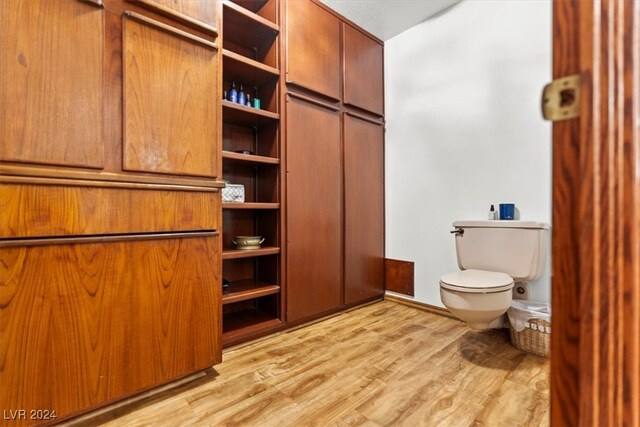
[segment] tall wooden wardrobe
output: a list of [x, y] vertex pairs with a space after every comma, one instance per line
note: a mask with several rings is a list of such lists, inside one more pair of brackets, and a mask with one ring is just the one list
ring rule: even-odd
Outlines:
[[[0, 400], [5, 408], [55, 410], [56, 419], [12, 420], [12, 425], [46, 424], [79, 414], [206, 369], [220, 362], [223, 348], [383, 297], [384, 221], [384, 162], [383, 43], [315, 0], [12, 0], [0, 3], [0, 223]], [[221, 99], [232, 82], [241, 83], [262, 100], [260, 109]], [[245, 203], [221, 203], [223, 180], [245, 186]], [[266, 241], [261, 249], [239, 250], [232, 243], [235, 235], [262, 235]], [[222, 291], [223, 277], [230, 284]]]
[[25, 419], [10, 420], [12, 425], [50, 423], [210, 367], [221, 360], [221, 271], [220, 146], [220, 68], [217, 38], [220, 16], [218, 1], [199, 2], [95, 0], [13, 0], [0, 4], [0, 152], [0, 399], [4, 410], [27, 410]]
[[384, 133], [383, 44], [318, 2], [309, 0], [283, 2], [283, 18], [286, 31], [283, 50], [286, 88], [284, 92], [286, 135], [285, 139], [286, 175], [286, 253], [287, 321], [294, 322], [320, 316], [356, 304], [380, 298], [383, 292], [384, 228]]

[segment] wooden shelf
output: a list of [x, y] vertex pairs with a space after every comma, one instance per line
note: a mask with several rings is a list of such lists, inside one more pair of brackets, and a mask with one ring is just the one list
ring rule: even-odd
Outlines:
[[258, 126], [279, 121], [280, 117], [279, 114], [268, 111], [245, 106], [225, 100], [222, 101], [223, 109], [223, 122], [251, 127]]
[[280, 203], [262, 203], [246, 202], [244, 203], [223, 203], [222, 206], [223, 209], [245, 209], [266, 210], [275, 210], [280, 208]]
[[242, 280], [240, 281], [231, 282], [227, 288], [223, 289], [222, 304], [228, 304], [279, 293], [280, 291], [280, 286], [259, 281], [253, 280]]
[[249, 164], [257, 164], [276, 165], [280, 164], [280, 159], [270, 157], [254, 155], [238, 153], [227, 151], [223, 151], [222, 154], [223, 159], [227, 160], [232, 163]]
[[223, 346], [227, 346], [231, 344], [239, 342], [247, 338], [275, 328], [281, 325], [283, 322], [271, 314], [255, 309], [248, 309], [238, 312], [231, 313], [223, 315]]
[[257, 11], [263, 7], [268, 1], [269, 0], [232, 0], [234, 4], [235, 3], [246, 9], [251, 11], [255, 13]]
[[225, 81], [233, 81], [242, 82], [246, 87], [251, 86], [259, 86], [267, 82], [279, 79], [279, 70], [251, 59], [245, 57], [229, 50], [223, 49], [223, 72]]
[[223, 250], [222, 258], [223, 260], [234, 259], [247, 258], [261, 256], [274, 255], [280, 253], [280, 247], [264, 247], [259, 249], [246, 250], [242, 250], [229, 248]]
[[248, 48], [264, 45], [266, 42], [275, 40], [279, 33], [279, 26], [272, 22], [228, 0], [223, 0], [223, 34], [225, 40]]

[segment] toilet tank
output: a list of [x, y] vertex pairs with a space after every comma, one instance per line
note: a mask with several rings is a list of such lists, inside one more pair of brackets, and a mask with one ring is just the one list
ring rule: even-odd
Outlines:
[[517, 281], [529, 281], [538, 279], [543, 273], [548, 246], [549, 232], [549, 225], [545, 223], [529, 221], [493, 221], [457, 221], [452, 224], [458, 230], [464, 230], [463, 234], [458, 232], [455, 237], [457, 260], [460, 269], [475, 269], [502, 272], [508, 274]]

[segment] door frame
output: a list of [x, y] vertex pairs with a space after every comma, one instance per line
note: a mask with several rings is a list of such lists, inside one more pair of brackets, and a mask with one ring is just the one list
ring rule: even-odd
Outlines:
[[552, 298], [553, 326], [551, 350], [551, 423], [556, 426], [590, 426], [640, 425], [640, 0], [553, 0], [553, 78], [580, 73], [579, 118], [557, 122], [553, 126], [553, 275]]

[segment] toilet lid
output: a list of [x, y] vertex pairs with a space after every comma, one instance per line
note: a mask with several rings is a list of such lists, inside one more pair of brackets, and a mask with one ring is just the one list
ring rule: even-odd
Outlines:
[[440, 284], [443, 288], [461, 292], [476, 293], [489, 293], [505, 291], [512, 289], [514, 285], [513, 279], [508, 275], [504, 273], [470, 269], [447, 274], [441, 276]]

